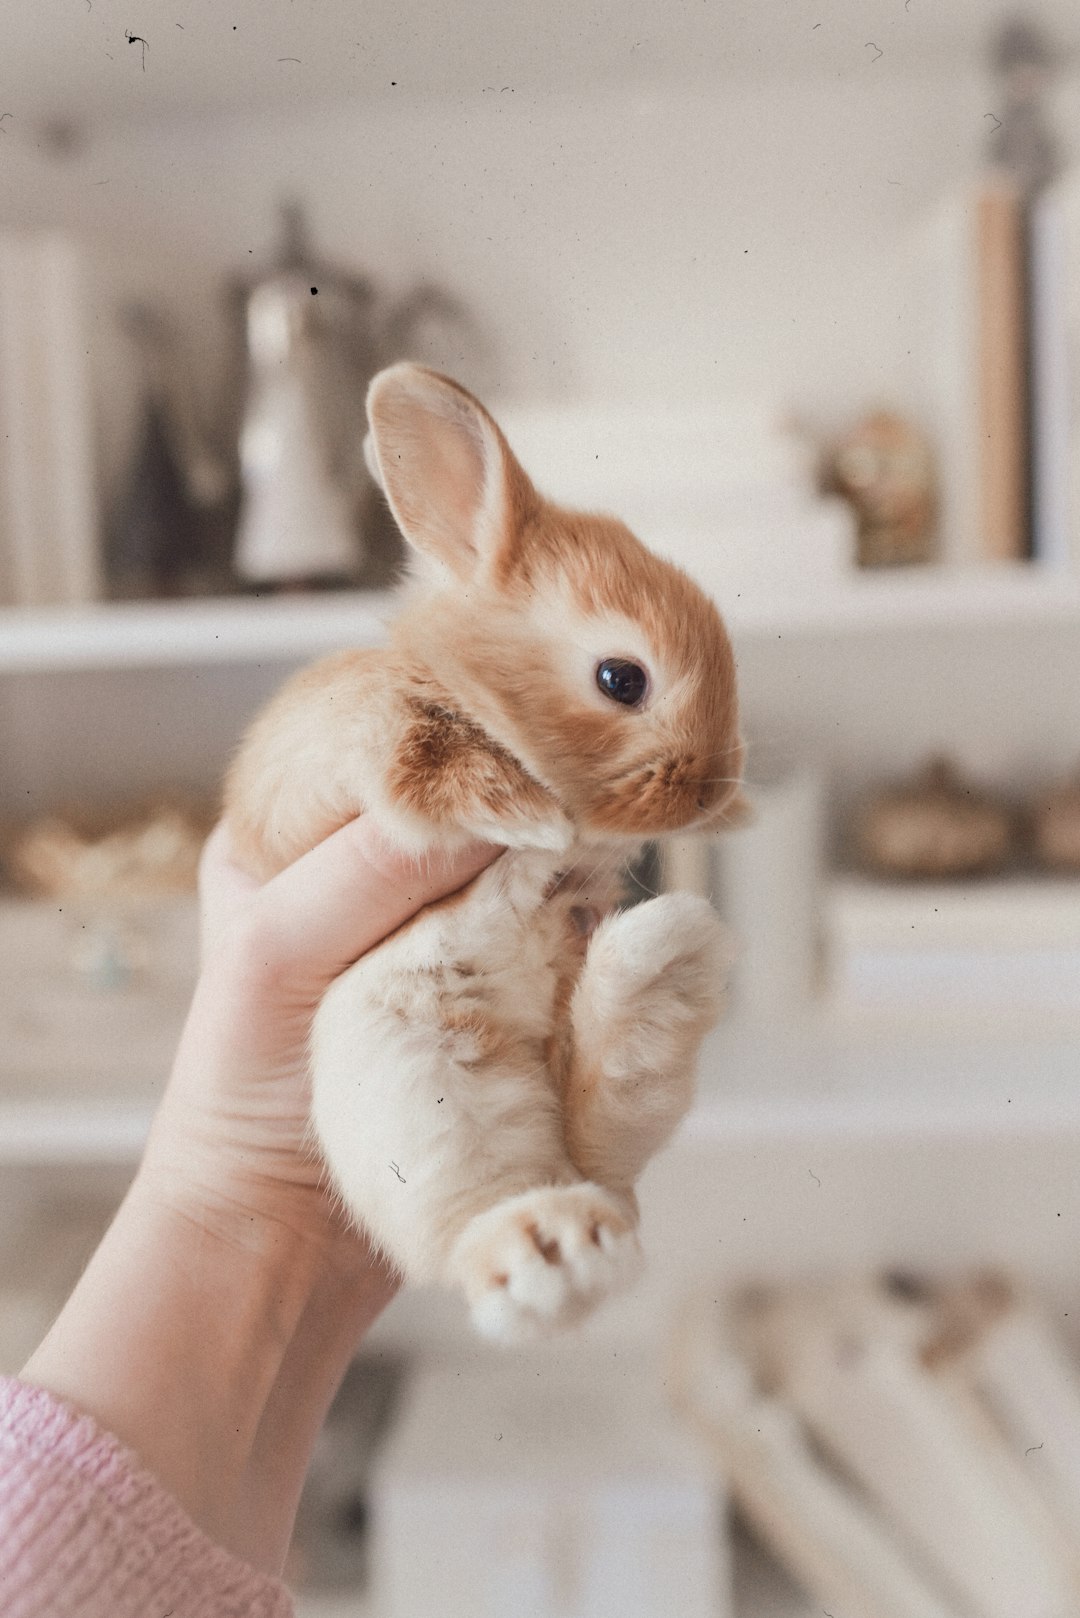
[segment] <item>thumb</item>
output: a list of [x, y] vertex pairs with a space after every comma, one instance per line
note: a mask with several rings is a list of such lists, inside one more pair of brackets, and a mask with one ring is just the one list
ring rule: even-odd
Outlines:
[[501, 850], [491, 844], [473, 843], [453, 853], [437, 851], [418, 859], [389, 845], [370, 818], [362, 816], [336, 831], [272, 879], [251, 897], [245, 933], [255, 975], [289, 998], [317, 997], [342, 971], [426, 905], [461, 888], [495, 859]]

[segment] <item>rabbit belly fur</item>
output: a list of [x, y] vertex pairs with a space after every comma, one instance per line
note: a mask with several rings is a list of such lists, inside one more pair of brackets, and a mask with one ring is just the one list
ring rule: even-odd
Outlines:
[[[592, 851], [578, 869], [543, 850], [506, 853], [463, 894], [429, 910], [345, 973], [329, 991], [316, 1018], [313, 1047], [313, 1119], [329, 1168], [348, 1208], [407, 1276], [462, 1287], [478, 1331], [511, 1341], [568, 1325], [632, 1278], [640, 1265], [632, 1179], [681, 1118], [691, 1100], [694, 1058], [701, 1032], [715, 1017], [725, 963], [715, 918], [703, 900], [671, 894], [605, 920], [593, 934], [582, 965], [581, 907], [610, 897], [616, 862]], [[579, 1090], [579, 1106], [566, 1108], [569, 1087]]]

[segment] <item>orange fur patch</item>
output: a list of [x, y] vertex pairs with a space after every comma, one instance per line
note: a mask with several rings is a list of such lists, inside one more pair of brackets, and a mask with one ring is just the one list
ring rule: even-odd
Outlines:
[[440, 1021], [450, 1039], [453, 1058], [461, 1067], [472, 1068], [518, 1065], [523, 1069], [535, 1066], [539, 1058], [537, 1051], [526, 1048], [526, 1042], [512, 1034], [493, 1014], [474, 1004], [469, 1004], [449, 993], [440, 1002]]
[[[297, 780], [294, 762], [306, 740], [319, 735], [330, 768], [335, 762], [334, 739], [340, 726], [361, 710], [362, 702], [378, 681], [388, 679], [387, 654], [374, 648], [334, 653], [302, 669], [288, 679], [249, 728], [227, 773], [223, 796], [224, 813], [229, 824], [234, 853], [243, 868], [265, 881], [340, 827], [362, 809], [361, 803], [347, 804], [332, 813], [327, 812], [327, 781]], [[303, 812], [295, 817], [296, 827], [293, 836], [281, 835], [277, 810], [282, 797], [295, 795], [303, 800]]]
[[388, 772], [387, 783], [392, 796], [403, 806], [437, 823], [460, 824], [475, 817], [478, 809], [495, 820], [501, 815], [535, 814], [539, 818], [551, 811], [551, 797], [540, 784], [531, 778], [512, 754], [489, 736], [478, 724], [446, 707], [411, 697], [406, 704], [411, 718]]
[[614, 519], [572, 512], [548, 504], [522, 537], [507, 583], [511, 589], [541, 590], [555, 578], [567, 580], [583, 613], [598, 614], [612, 610], [641, 625], [649, 642], [659, 648], [675, 673], [693, 687], [664, 758], [648, 762], [647, 770], [620, 793], [622, 814], [614, 821], [607, 805], [603, 823], [615, 828], [624, 820], [636, 793], [644, 819], [641, 829], [651, 831], [677, 828], [731, 794], [742, 762], [738, 738], [737, 678], [732, 645], [715, 605], [685, 572], [651, 553], [623, 524]]

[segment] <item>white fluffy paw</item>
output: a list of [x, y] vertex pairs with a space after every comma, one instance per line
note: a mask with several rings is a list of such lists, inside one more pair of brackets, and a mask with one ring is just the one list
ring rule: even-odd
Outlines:
[[650, 1028], [662, 1029], [671, 1017], [683, 1025], [689, 1020], [702, 1033], [718, 1019], [733, 955], [729, 934], [706, 899], [689, 893], [670, 893], [645, 902], [605, 921], [589, 947], [582, 1011], [590, 1021], [601, 1023], [606, 1042], [622, 1032], [636, 1040]]
[[574, 1185], [538, 1188], [503, 1201], [472, 1219], [458, 1240], [449, 1261], [453, 1278], [463, 1286], [477, 1332], [490, 1340], [510, 1343], [546, 1335], [583, 1319], [597, 1303], [628, 1286], [641, 1270], [641, 1251], [631, 1218], [610, 1195], [589, 1182]]
[[557, 854], [566, 853], [573, 844], [575, 834], [574, 827], [566, 817], [556, 813], [543, 817], [533, 817], [522, 814], [515, 816], [508, 813], [492, 819], [472, 818], [469, 823], [469, 831], [473, 836], [513, 849], [536, 849]]

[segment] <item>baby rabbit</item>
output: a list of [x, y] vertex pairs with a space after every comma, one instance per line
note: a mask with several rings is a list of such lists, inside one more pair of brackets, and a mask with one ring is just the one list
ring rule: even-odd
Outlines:
[[642, 840], [682, 829], [717, 827], [736, 811], [742, 758], [732, 649], [716, 608], [680, 570], [654, 557], [618, 520], [557, 508], [536, 491], [489, 413], [458, 384], [413, 364], [384, 369], [370, 384], [368, 459], [415, 557], [387, 648], [333, 655], [292, 679], [255, 721], [227, 778], [226, 812], [240, 859], [265, 878], [361, 811], [374, 817], [386, 838], [415, 854], [481, 837], [507, 848], [465, 891], [424, 911], [342, 975], [326, 995], [313, 1025], [313, 1126], [334, 1184], [348, 1209], [407, 1277], [462, 1287], [480, 1333], [510, 1342], [575, 1322], [634, 1274], [639, 1263], [634, 1180], [689, 1107], [698, 1043], [717, 1015], [728, 961], [724, 932], [704, 899], [672, 893], [614, 915], [620, 869]]

